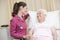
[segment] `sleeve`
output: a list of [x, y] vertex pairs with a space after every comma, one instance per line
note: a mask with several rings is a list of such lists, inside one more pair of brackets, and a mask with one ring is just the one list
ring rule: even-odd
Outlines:
[[15, 38], [22, 38], [23, 36], [23, 34], [16, 33], [16, 21], [12, 20], [11, 22], [10, 20], [10, 35]]
[[23, 16], [23, 19], [26, 20], [29, 16], [29, 14], [27, 14]]

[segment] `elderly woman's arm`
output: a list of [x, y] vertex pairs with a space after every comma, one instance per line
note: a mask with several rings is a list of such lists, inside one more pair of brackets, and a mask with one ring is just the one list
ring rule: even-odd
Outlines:
[[34, 29], [31, 28], [29, 31], [30, 40], [33, 38]]
[[56, 29], [57, 28], [53, 27], [50, 29], [52, 30], [53, 40], [57, 40], [57, 34]]

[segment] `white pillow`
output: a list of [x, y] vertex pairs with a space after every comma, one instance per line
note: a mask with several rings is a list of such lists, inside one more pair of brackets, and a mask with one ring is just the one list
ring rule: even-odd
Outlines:
[[30, 16], [29, 24], [29, 28], [33, 27], [37, 20], [37, 16], [36, 18], [37, 14], [36, 11], [30, 11], [28, 12]]
[[50, 11], [52, 12], [48, 12], [47, 17], [47, 21], [58, 29], [60, 28], [59, 25], [59, 11]]

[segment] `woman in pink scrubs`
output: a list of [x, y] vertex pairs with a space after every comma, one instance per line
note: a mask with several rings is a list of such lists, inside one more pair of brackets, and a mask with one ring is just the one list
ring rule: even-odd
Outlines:
[[12, 37], [18, 39], [23, 40], [27, 40], [25, 39], [27, 36], [27, 25], [25, 21], [28, 17], [29, 15], [27, 12], [27, 4], [23, 2], [18, 2], [20, 3], [15, 3], [13, 9], [12, 15], [13, 17], [10, 22], [10, 33]]

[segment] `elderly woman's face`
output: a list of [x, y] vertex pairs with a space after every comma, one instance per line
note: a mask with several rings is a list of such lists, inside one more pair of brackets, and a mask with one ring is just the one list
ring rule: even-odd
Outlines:
[[45, 19], [46, 14], [43, 13], [45, 12], [40, 12], [40, 14], [39, 12], [37, 16], [38, 20], [39, 21], [44, 21]]

